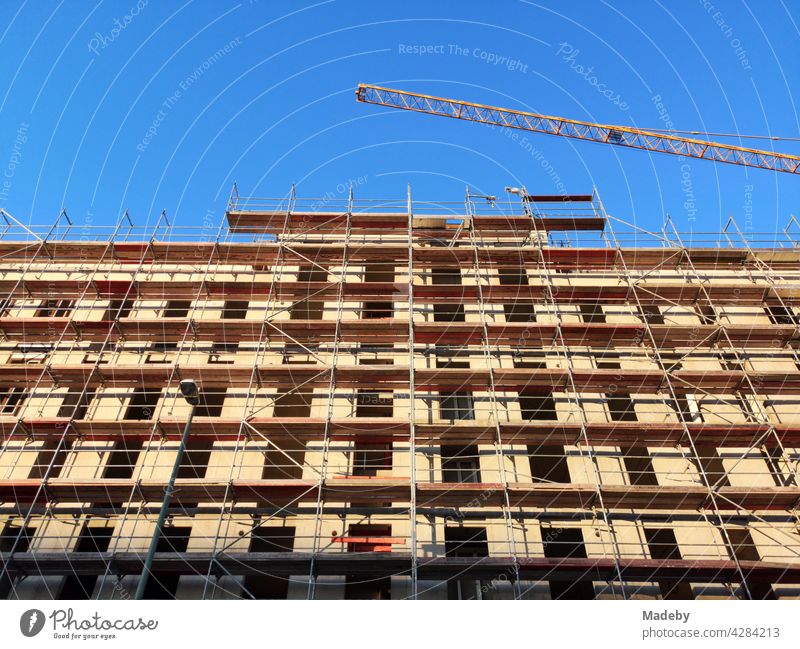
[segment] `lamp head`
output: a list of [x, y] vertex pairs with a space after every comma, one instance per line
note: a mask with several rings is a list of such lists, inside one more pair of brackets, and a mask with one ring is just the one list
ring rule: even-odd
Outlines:
[[182, 396], [186, 399], [186, 401], [192, 405], [197, 405], [199, 402], [199, 390], [196, 382], [192, 379], [184, 379], [186, 380], [181, 380], [179, 385]]

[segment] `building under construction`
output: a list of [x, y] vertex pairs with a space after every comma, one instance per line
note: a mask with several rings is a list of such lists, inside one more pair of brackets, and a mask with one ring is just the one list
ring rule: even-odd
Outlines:
[[[0, 505], [1, 597], [128, 599], [136, 590], [187, 419], [192, 424], [144, 596], [148, 598], [429, 599], [763, 599], [800, 597], [799, 469], [800, 429], [800, 239], [795, 221], [779, 236], [742, 232], [732, 220], [720, 234], [696, 234], [685, 242], [669, 220], [661, 231], [646, 231], [607, 216], [597, 195], [535, 196], [520, 188], [505, 201], [471, 195], [459, 203], [425, 203], [406, 195], [396, 200], [242, 198], [235, 189], [219, 231], [172, 227], [165, 215], [146, 233], [126, 217], [109, 229], [73, 226], [64, 212], [50, 229], [25, 228], [6, 214], [0, 253]], [[198, 383], [201, 402], [188, 405], [177, 387], [188, 378]]]

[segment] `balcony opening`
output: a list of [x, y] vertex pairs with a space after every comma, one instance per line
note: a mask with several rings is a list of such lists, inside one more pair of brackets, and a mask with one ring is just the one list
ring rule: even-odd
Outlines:
[[28, 476], [29, 479], [43, 480], [46, 474], [48, 479], [57, 478], [62, 474], [70, 449], [66, 441], [46, 441], [37, 454]]
[[[391, 525], [369, 525], [358, 524], [348, 526], [348, 537], [352, 541], [348, 543], [347, 551], [351, 553], [376, 552], [387, 552], [391, 550], [391, 546], [388, 542], [391, 536]], [[345, 600], [391, 600], [391, 577], [372, 577], [364, 575], [346, 575]]]
[[[668, 528], [645, 528], [644, 531], [651, 559], [663, 561], [682, 560], [682, 556], [673, 530]], [[657, 581], [663, 600], [693, 600], [694, 596], [690, 582], [683, 580], [677, 581]]]
[[[733, 551], [733, 556], [739, 561], [751, 561], [755, 562], [763, 560], [760, 553], [752, 538], [750, 531], [745, 528], [726, 528], [727, 535], [730, 540]], [[747, 569], [743, 569], [745, 577], [747, 588], [753, 600], [770, 600], [777, 599], [771, 584], [767, 582], [758, 580], [751, 578]]]
[[[83, 527], [73, 551], [77, 553], [103, 553], [108, 551], [114, 531], [114, 527], [92, 527], [87, 523]], [[60, 592], [59, 599], [76, 599], [80, 600], [91, 599], [98, 580], [98, 575], [80, 575], [72, 574], [65, 578]]]
[[248, 301], [238, 300], [226, 300], [224, 303], [221, 315], [222, 319], [245, 319], [247, 314], [249, 303]]
[[[293, 551], [296, 531], [295, 527], [275, 527], [259, 526], [251, 531], [249, 553], [287, 553]], [[254, 599], [286, 599], [288, 594], [289, 577], [272, 575], [265, 571], [261, 574], [253, 574], [245, 576], [244, 587]], [[260, 519], [256, 519], [253, 524], [258, 525]]]
[[[393, 315], [393, 302], [390, 300], [375, 300], [371, 301], [365, 301], [362, 306], [361, 315], [362, 319], [370, 319], [391, 318]], [[393, 284], [395, 277], [394, 266], [384, 266], [380, 264], [369, 264], [365, 267], [364, 276], [364, 283], [386, 283]], [[389, 295], [393, 289], [388, 289], [383, 295]]]
[[[459, 303], [434, 302], [433, 308], [434, 322], [465, 322], [465, 313], [463, 304]], [[459, 268], [450, 269], [448, 268], [433, 268], [431, 271], [431, 283], [435, 286], [461, 286], [461, 272]]]
[[[179, 574], [155, 571], [150, 576], [146, 585], [143, 599], [175, 599], [177, 592], [180, 578]], [[171, 526], [163, 528], [156, 549], [156, 553], [185, 553], [188, 549], [188, 545], [192, 527], [184, 526]]]
[[[504, 312], [507, 322], [534, 322], [536, 318], [533, 302], [522, 302], [516, 301], [522, 296], [514, 295], [515, 302], [503, 304]], [[529, 282], [526, 270], [522, 268], [499, 269], [498, 275], [499, 281], [501, 286], [528, 286]]]
[[[467, 391], [460, 390], [458, 391], [439, 391], [439, 418], [453, 422], [461, 420], [475, 420], [473, 393]], [[448, 358], [442, 358], [437, 361], [437, 369], [469, 369], [470, 365], [469, 362], [460, 361], [455, 361]]]
[[[37, 528], [30, 526], [22, 527], [10, 520], [2, 529], [0, 533], [0, 553], [6, 554], [11, 552], [16, 542], [15, 553], [24, 553], [28, 552], [32, 540], [35, 534]], [[14, 580], [7, 571], [0, 579], [0, 600], [7, 599], [12, 590]]]
[[[302, 479], [305, 450], [305, 443], [295, 438], [288, 438], [275, 441], [280, 450], [271, 445], [264, 452], [264, 466], [262, 470], [262, 479], [276, 480], [281, 479]], [[276, 418], [290, 417], [299, 418], [309, 417], [311, 409], [311, 394], [307, 392], [289, 392], [290, 387], [279, 388], [280, 395], [275, 401], [273, 415]]]
[[[324, 302], [318, 299], [314, 294], [318, 289], [312, 290], [311, 286], [305, 286], [309, 296], [300, 299], [292, 305], [290, 312], [290, 319], [295, 320], [318, 320], [322, 319], [324, 308]], [[326, 282], [328, 278], [328, 274], [326, 270], [318, 267], [304, 267], [299, 270], [298, 277], [298, 284], [305, 284]]]
[[[545, 557], [557, 559], [576, 558], [587, 558], [585, 546], [581, 529], [556, 527], [556, 528], [542, 529], [544, 550]], [[549, 585], [552, 599], [575, 600], [590, 600], [595, 598], [594, 586], [588, 574], [580, 579], [565, 580], [559, 579], [549, 579]], [[558, 570], [556, 569], [553, 574], [557, 576]]]
[[[449, 558], [473, 558], [488, 557], [489, 553], [486, 529], [481, 527], [445, 527], [445, 555]], [[482, 580], [452, 577], [447, 582], [448, 600], [477, 600], [490, 599], [486, 596], [490, 591]]]
[[457, 445], [441, 445], [442, 481], [449, 483], [480, 483], [481, 479], [478, 447], [474, 445], [461, 446]]
[[567, 459], [564, 447], [559, 445], [542, 445], [538, 446], [528, 446], [529, 461], [531, 476], [534, 482], [570, 483], [570, 476]]
[[602, 305], [598, 303], [590, 303], [588, 304], [580, 304], [579, 308], [583, 323], [606, 323], [606, 317]]
[[640, 317], [643, 323], [651, 325], [663, 325], [665, 321], [659, 305], [641, 305], [640, 310]]
[[[12, 520], [5, 525], [0, 535], [0, 553], [10, 553], [19, 535], [19, 541], [14, 552], [24, 553], [28, 551], [31, 542], [36, 531], [36, 527], [28, 526], [22, 528]], [[20, 534], [21, 528], [24, 531]]]
[[168, 318], [185, 318], [187, 317], [192, 304], [190, 300], [169, 300], [163, 312], [163, 317]]
[[126, 420], [150, 420], [153, 418], [161, 393], [160, 389], [149, 389], [141, 387], [135, 389], [130, 398], [125, 417]]
[[384, 471], [391, 470], [392, 466], [392, 444], [374, 444], [370, 443], [356, 442], [354, 446], [353, 456], [352, 475], [364, 477], [376, 477], [379, 471]]

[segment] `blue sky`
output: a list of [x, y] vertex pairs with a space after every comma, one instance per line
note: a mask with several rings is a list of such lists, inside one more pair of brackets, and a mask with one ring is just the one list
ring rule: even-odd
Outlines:
[[[524, 184], [533, 193], [584, 192], [596, 185], [609, 213], [645, 228], [658, 228], [668, 212], [683, 231], [717, 230], [730, 213], [750, 232], [782, 230], [792, 212], [798, 215], [799, 177], [532, 134], [521, 144], [497, 129], [355, 103], [354, 87], [364, 82], [598, 122], [719, 132], [799, 137], [800, 4], [786, 1], [624, 1], [378, 2], [272, 2], [261, 0], [235, 2], [128, 0], [98, 2], [4, 1], [0, 29], [4, 63], [0, 70], [0, 166], [4, 167], [0, 206], [24, 222], [50, 223], [63, 205], [77, 224], [111, 224], [126, 207], [137, 225], [152, 224], [162, 209], [180, 226], [220, 220], [234, 179], [243, 195], [283, 196], [294, 181], [301, 197], [344, 196], [348, 182], [355, 181], [357, 197], [402, 198], [409, 181], [418, 200], [461, 201], [467, 184], [477, 192], [502, 195], [503, 185]], [[745, 144], [800, 154], [800, 143], [745, 140]]]

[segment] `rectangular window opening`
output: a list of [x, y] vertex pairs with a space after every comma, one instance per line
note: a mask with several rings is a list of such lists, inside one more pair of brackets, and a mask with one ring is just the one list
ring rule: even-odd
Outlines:
[[169, 300], [163, 312], [163, 317], [168, 318], [185, 318], [187, 317], [192, 304], [190, 300]]
[[778, 325], [792, 325], [796, 324], [794, 313], [790, 308], [780, 304], [771, 304], [766, 306], [766, 312], [771, 323]]
[[157, 405], [161, 395], [161, 390], [156, 388], [142, 388], [135, 389], [130, 398], [125, 417], [126, 420], [149, 420], [153, 418]]
[[49, 299], [42, 302], [36, 313], [36, 317], [68, 317], [74, 309], [75, 304], [75, 300], [57, 299]]
[[359, 389], [356, 395], [356, 406], [355, 417], [370, 417], [391, 418], [394, 414], [394, 404], [393, 397], [385, 397], [380, 395], [387, 393], [377, 390]]
[[559, 445], [528, 446], [529, 462], [532, 479], [537, 482], [570, 483], [570, 476], [567, 459], [564, 447]]
[[453, 445], [441, 445], [442, 481], [449, 483], [479, 483], [481, 479], [478, 447], [474, 445], [461, 446]]
[[224, 304], [221, 315], [222, 319], [244, 319], [246, 318], [249, 302], [240, 300], [226, 300]]
[[227, 393], [222, 389], [217, 391], [204, 390], [200, 392], [200, 401], [196, 408], [195, 415], [199, 417], [220, 417], [222, 413]]
[[606, 317], [602, 305], [598, 303], [590, 303], [588, 304], [580, 304], [579, 309], [584, 323], [606, 323]]
[[623, 461], [631, 485], [650, 486], [658, 486], [658, 481], [654, 469], [651, 455], [646, 447], [627, 447], [621, 449]]
[[209, 440], [196, 439], [192, 440], [190, 439], [187, 443], [185, 449], [179, 468], [177, 478], [194, 479], [201, 479], [205, 477], [207, 472], [213, 448], [213, 441]]
[[376, 477], [379, 471], [391, 470], [392, 466], [392, 444], [379, 444], [356, 442], [354, 446], [352, 476]]
[[29, 479], [43, 480], [47, 474], [48, 479], [58, 478], [63, 471], [70, 449], [66, 442], [56, 441], [45, 441], [37, 454], [28, 476]]
[[130, 298], [125, 300], [119, 299], [111, 300], [103, 318], [104, 321], [113, 321], [119, 318], [128, 318], [133, 307], [133, 302]]
[[633, 401], [630, 394], [617, 392], [606, 396], [606, 401], [611, 420], [616, 422], [637, 421], [637, 417]]
[[127, 441], [123, 440], [115, 443], [114, 448], [110, 453], [106, 462], [103, 477], [107, 479], [130, 479], [133, 475], [135, 467], [138, 461], [141, 450], [141, 445], [130, 447]]
[[238, 351], [239, 345], [238, 343], [214, 343], [209, 352], [208, 363], [225, 364], [233, 364], [235, 361], [235, 356]]
[[640, 317], [643, 322], [652, 325], [663, 325], [665, 321], [659, 305], [641, 305]]
[[20, 412], [22, 404], [27, 397], [24, 387], [5, 387], [0, 389], [0, 414], [10, 416], [15, 416]]

